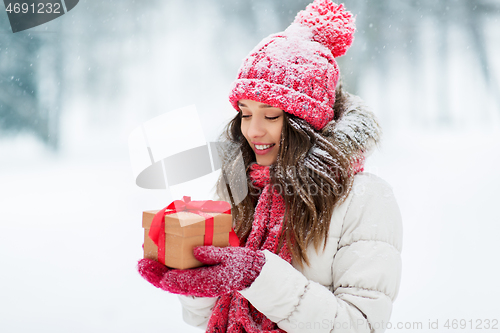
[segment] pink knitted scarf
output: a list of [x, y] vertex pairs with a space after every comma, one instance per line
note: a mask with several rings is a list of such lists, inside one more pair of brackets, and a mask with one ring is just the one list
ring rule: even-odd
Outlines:
[[[245, 247], [255, 250], [268, 250], [276, 254], [278, 243], [281, 234], [285, 207], [284, 200], [270, 184], [269, 167], [259, 165], [255, 163], [250, 166], [249, 176], [254, 185], [262, 190], [254, 214], [254, 219], [251, 232], [247, 239]], [[211, 317], [208, 324], [207, 332], [225, 332], [236, 333], [245, 332], [250, 333], [265, 332], [272, 333], [285, 332], [263, 314], [253, 307], [251, 303], [247, 300], [238, 292], [231, 292], [229, 294], [219, 297], [214, 306]], [[291, 255], [288, 248], [285, 243], [278, 254], [282, 258], [291, 263]]]

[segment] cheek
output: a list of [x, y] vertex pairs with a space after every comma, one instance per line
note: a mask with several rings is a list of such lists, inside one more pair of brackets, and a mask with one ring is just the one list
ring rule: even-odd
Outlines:
[[248, 140], [247, 132], [247, 128], [248, 126], [243, 122], [242, 121], [240, 128], [240, 130], [244, 137]]

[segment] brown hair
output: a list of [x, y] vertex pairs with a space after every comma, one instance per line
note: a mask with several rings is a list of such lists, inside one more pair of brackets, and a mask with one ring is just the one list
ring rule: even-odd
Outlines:
[[[326, 132], [317, 131], [304, 120], [284, 112], [284, 119], [277, 161], [270, 168], [270, 184], [283, 196], [285, 203], [285, 212], [283, 230], [278, 251], [285, 241], [294, 259], [301, 267], [303, 262], [310, 265], [306, 253], [306, 248], [312, 242], [317, 252], [321, 244], [321, 239], [326, 244], [333, 208], [345, 199], [352, 185], [352, 169], [349, 157], [342, 150]], [[241, 131], [241, 111], [230, 121], [220, 138], [229, 143], [227, 150], [223, 152], [221, 175], [217, 184], [217, 193], [219, 197], [232, 203], [233, 224], [240, 241], [244, 244], [251, 231], [254, 211], [260, 194], [246, 176], [246, 184], [249, 193], [242, 201], [235, 205], [236, 201], [227, 184], [236, 181], [235, 165], [238, 161], [243, 164], [247, 173], [250, 164], [256, 161], [254, 153]], [[346, 109], [346, 96], [340, 83], [336, 91], [335, 114], [334, 121], [340, 118]]]

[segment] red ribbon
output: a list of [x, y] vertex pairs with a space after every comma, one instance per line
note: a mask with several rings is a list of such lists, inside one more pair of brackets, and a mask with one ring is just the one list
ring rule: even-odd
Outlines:
[[[158, 212], [154, 217], [150, 228], [149, 235], [150, 239], [158, 246], [158, 261], [163, 264], [165, 264], [165, 216], [175, 213], [183, 211], [194, 213], [199, 215], [205, 218], [205, 228], [204, 245], [212, 245], [213, 241], [214, 223], [213, 217], [205, 213], [220, 213], [231, 214], [231, 208], [230, 204], [224, 201], [214, 201], [210, 200], [202, 201], [191, 201], [190, 197], [184, 195], [183, 200], [175, 200], [166, 207]], [[229, 242], [231, 246], [239, 246], [239, 240], [232, 227], [229, 236]]]

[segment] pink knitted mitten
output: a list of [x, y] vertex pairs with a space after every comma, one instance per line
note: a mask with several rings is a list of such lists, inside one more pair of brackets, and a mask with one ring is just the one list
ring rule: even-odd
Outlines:
[[195, 248], [193, 252], [196, 259], [208, 266], [184, 270], [169, 270], [160, 282], [160, 288], [172, 293], [186, 295], [201, 297], [215, 297], [224, 295], [232, 291], [237, 291], [242, 290], [250, 286], [257, 277], [265, 263], [265, 257], [263, 252], [259, 250], [255, 251], [244, 247], [227, 247], [223, 248], [211, 246], [201, 246]]
[[141, 276], [156, 287], [161, 289], [160, 282], [164, 276], [166, 272], [170, 270], [169, 268], [162, 264], [156, 261], [149, 259], [141, 259], [138, 263], [138, 271]]

